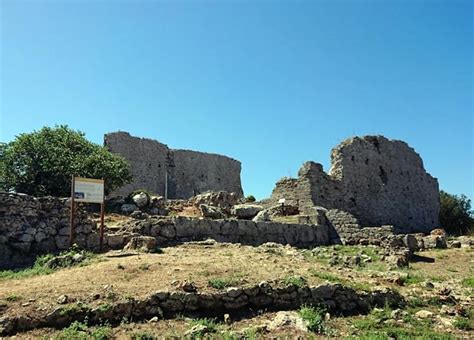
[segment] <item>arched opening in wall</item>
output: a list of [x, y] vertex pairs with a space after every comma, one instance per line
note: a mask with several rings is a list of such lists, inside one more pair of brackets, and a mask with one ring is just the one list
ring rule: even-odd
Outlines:
[[383, 184], [386, 185], [388, 181], [387, 173], [385, 171], [382, 166], [379, 166], [379, 175]]

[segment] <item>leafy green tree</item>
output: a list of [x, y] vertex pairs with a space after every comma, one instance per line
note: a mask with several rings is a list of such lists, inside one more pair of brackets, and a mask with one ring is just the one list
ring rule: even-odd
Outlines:
[[36, 196], [52, 195], [65, 197], [70, 195], [71, 175], [93, 178], [104, 178], [106, 194], [132, 180], [128, 164], [124, 158], [112, 153], [105, 148], [88, 141], [82, 132], [73, 130], [66, 126], [61, 125], [53, 128], [45, 127], [38, 131], [21, 134], [1, 149], [0, 160], [0, 181], [6, 190], [12, 190]]
[[445, 229], [447, 233], [454, 235], [458, 235], [470, 233], [474, 232], [474, 218], [473, 211], [471, 211], [471, 200], [464, 195], [459, 196], [450, 194], [440, 190], [440, 213], [439, 218], [441, 227]]

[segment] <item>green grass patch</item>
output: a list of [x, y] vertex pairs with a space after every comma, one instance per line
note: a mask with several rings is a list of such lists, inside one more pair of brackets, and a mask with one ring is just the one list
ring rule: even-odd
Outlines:
[[234, 286], [238, 284], [239, 283], [239, 279], [235, 277], [230, 277], [226, 278], [217, 278], [209, 279], [208, 281], [208, 285], [216, 289], [222, 289]]
[[6, 297], [6, 301], [10, 302], [14, 302], [19, 301], [23, 298], [21, 296], [14, 294], [12, 294]]
[[69, 327], [65, 328], [52, 339], [57, 340], [68, 340], [72, 339], [77, 340], [105, 340], [112, 339], [113, 335], [113, 331], [109, 325], [105, 325], [93, 328], [89, 328], [87, 324], [75, 321]]
[[447, 333], [441, 333], [433, 331], [432, 320], [419, 320], [408, 314], [403, 317], [404, 325], [401, 325], [394, 323], [391, 316], [392, 310], [386, 306], [383, 310], [375, 309], [367, 316], [355, 319], [352, 323], [356, 330], [353, 333], [353, 338], [362, 339], [422, 339], [426, 340], [431, 339], [454, 339], [454, 337]]
[[462, 285], [469, 288], [474, 288], [474, 277], [469, 277], [471, 278], [467, 278], [462, 281]]
[[453, 326], [461, 330], [470, 331], [470, 330], [474, 330], [474, 320], [471, 319], [466, 317], [456, 317], [456, 319], [454, 321]]
[[342, 282], [343, 280], [342, 278], [336, 275], [332, 274], [328, 272], [324, 272], [314, 269], [310, 268], [309, 271], [311, 275], [320, 279], [325, 280], [331, 282]]
[[307, 306], [303, 306], [298, 310], [298, 314], [302, 317], [301, 318], [307, 322], [307, 326], [309, 331], [319, 334], [325, 334], [328, 330], [324, 319], [325, 309], [318, 307]]
[[283, 281], [286, 285], [293, 285], [300, 288], [306, 286], [307, 284], [307, 282], [305, 278], [300, 276], [288, 276], [290, 277], [286, 277]]
[[[76, 247], [74, 247], [69, 250], [62, 252], [58, 255], [50, 254], [42, 255], [37, 257], [33, 266], [27, 268], [16, 270], [6, 270], [0, 271], [0, 280], [15, 279], [25, 278], [40, 275], [48, 275], [60, 269], [78, 265], [79, 266], [86, 265], [97, 255], [89, 251], [80, 250]], [[69, 258], [77, 254], [84, 256], [84, 260], [80, 263], [76, 263]], [[58, 257], [63, 257], [66, 258], [53, 266], [49, 266], [48, 263]]]
[[424, 282], [424, 278], [420, 275], [418, 275], [411, 273], [409, 273], [405, 276], [400, 277], [400, 282], [401, 280], [402, 285], [411, 285], [418, 284], [422, 282]]

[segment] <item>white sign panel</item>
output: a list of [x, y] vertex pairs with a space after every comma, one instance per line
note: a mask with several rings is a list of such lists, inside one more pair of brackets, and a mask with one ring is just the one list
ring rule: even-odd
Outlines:
[[104, 181], [100, 179], [94, 179], [75, 177], [74, 180], [74, 200], [77, 202], [100, 203], [103, 203], [104, 197]]

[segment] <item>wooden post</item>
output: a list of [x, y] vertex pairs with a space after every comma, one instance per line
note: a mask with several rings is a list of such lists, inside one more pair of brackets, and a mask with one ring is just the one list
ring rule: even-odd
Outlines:
[[103, 249], [103, 245], [104, 227], [104, 221], [105, 205], [104, 200], [101, 204], [100, 221], [100, 250], [102, 253]]
[[75, 189], [75, 177], [76, 176], [72, 175], [71, 192], [71, 198], [70, 217], [70, 238], [69, 243], [70, 247], [72, 247], [74, 243], [75, 233], [74, 227], [75, 203], [75, 199], [74, 195]]

